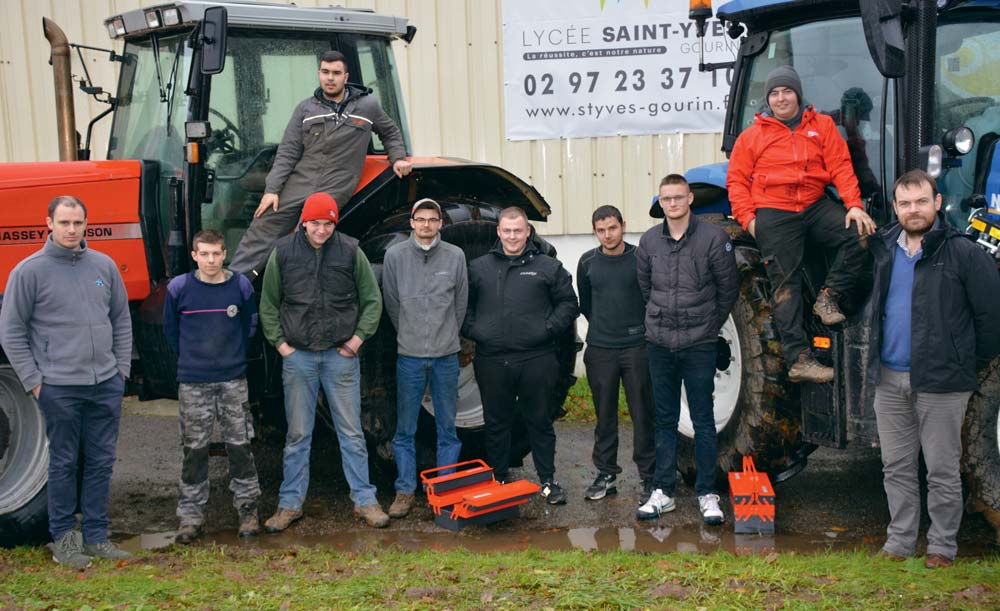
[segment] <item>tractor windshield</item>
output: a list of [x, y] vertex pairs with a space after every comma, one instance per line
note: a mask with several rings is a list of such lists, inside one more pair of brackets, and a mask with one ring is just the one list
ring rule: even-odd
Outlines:
[[938, 27], [937, 38], [938, 69], [936, 75], [935, 94], [934, 139], [939, 142], [946, 131], [964, 125], [974, 131], [975, 145], [970, 153], [953, 161], [958, 165], [946, 168], [938, 182], [944, 197], [944, 206], [953, 224], [960, 228], [965, 228], [970, 209], [982, 207], [984, 203], [973, 198], [973, 194], [982, 194], [984, 185], [976, 183], [985, 180], [987, 156], [1000, 135], [1000, 23], [978, 20], [973, 22], [943, 23]]
[[[805, 102], [814, 106], [816, 110], [831, 116], [847, 142], [863, 197], [867, 198], [881, 190], [879, 155], [880, 121], [883, 104], [882, 93], [883, 80], [870, 58], [860, 18], [847, 18], [802, 25], [783, 30], [771, 31], [767, 45], [755, 56], [751, 57], [744, 88], [741, 92], [742, 108], [737, 109], [740, 131], [753, 123], [755, 114], [764, 111], [766, 103], [765, 85], [768, 74], [776, 67], [788, 64], [794, 66], [801, 77]], [[893, 176], [893, 133], [892, 116], [889, 112], [886, 127], [886, 176]]]

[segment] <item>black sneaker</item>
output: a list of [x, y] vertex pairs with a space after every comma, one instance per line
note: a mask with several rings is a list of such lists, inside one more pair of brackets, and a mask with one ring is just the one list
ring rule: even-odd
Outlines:
[[547, 503], [551, 505], [565, 504], [567, 500], [566, 494], [558, 483], [554, 481], [547, 481], [542, 484], [542, 488], [540, 493]]
[[617, 475], [605, 473], [599, 473], [592, 484], [585, 492], [585, 498], [589, 500], [599, 500], [608, 495], [617, 493], [617, 489], [614, 483]]

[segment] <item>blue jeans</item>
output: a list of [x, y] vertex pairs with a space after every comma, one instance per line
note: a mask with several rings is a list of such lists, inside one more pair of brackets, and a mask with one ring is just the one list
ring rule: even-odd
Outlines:
[[716, 342], [692, 346], [679, 350], [672, 350], [648, 343], [649, 364], [655, 409], [655, 437], [656, 469], [653, 484], [669, 496], [674, 496], [677, 471], [676, 446], [681, 397], [681, 389], [683, 384], [695, 433], [696, 492], [699, 496], [715, 493], [714, 479], [717, 460], [717, 442], [713, 408], [713, 400], [716, 353]]
[[283, 457], [284, 474], [279, 493], [279, 506], [296, 511], [301, 509], [309, 485], [309, 463], [312, 437], [319, 389], [322, 385], [334, 424], [341, 452], [343, 471], [351, 491], [349, 496], [357, 507], [376, 503], [376, 488], [369, 482], [368, 453], [360, 416], [360, 366], [357, 358], [340, 356], [335, 347], [325, 351], [298, 350], [283, 359], [283, 378], [287, 431]]
[[44, 414], [49, 445], [48, 494], [49, 531], [54, 541], [76, 526], [78, 457], [83, 450], [83, 479], [79, 503], [82, 513], [82, 532], [85, 543], [98, 544], [108, 540], [108, 504], [121, 412], [124, 381], [120, 374], [95, 385], [72, 386], [42, 385], [37, 405]]
[[397, 417], [396, 430], [392, 443], [398, 474], [395, 486], [397, 492], [411, 494], [415, 492], [417, 485], [416, 475], [415, 436], [425, 388], [430, 385], [436, 425], [437, 447], [437, 467], [457, 463], [462, 445], [456, 434], [455, 421], [457, 402], [459, 367], [457, 354], [435, 358], [421, 358], [398, 355], [396, 369], [397, 395]]

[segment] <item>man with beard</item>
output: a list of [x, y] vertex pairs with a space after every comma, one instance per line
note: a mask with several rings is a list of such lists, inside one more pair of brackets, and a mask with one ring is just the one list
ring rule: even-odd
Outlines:
[[927, 508], [930, 519], [925, 567], [940, 568], [951, 566], [957, 550], [956, 536], [962, 516], [963, 506], [959, 466], [962, 449], [961, 433], [967, 402], [978, 385], [976, 372], [1000, 352], [1000, 331], [994, 322], [1000, 318], [1000, 277], [991, 258], [966, 236], [950, 226], [940, 212], [942, 200], [933, 178], [920, 169], [902, 175], [894, 184], [894, 209], [899, 223], [881, 230], [871, 246], [876, 262], [871, 328], [873, 337], [878, 339], [877, 349], [870, 351], [869, 374], [877, 384], [874, 407], [881, 448], [885, 488], [891, 518], [881, 555], [900, 560], [914, 555], [921, 511], [918, 476], [918, 458], [922, 450], [927, 468]]
[[288, 234], [296, 226], [306, 197], [316, 192], [325, 192], [341, 205], [349, 202], [359, 182], [373, 132], [380, 137], [396, 175], [401, 178], [411, 172], [400, 130], [367, 90], [349, 85], [346, 58], [339, 51], [327, 51], [320, 57], [319, 86], [313, 95], [297, 106], [287, 126], [267, 178], [263, 197], [229, 267], [233, 271], [247, 275], [253, 280], [262, 273], [263, 266], [277, 239]]

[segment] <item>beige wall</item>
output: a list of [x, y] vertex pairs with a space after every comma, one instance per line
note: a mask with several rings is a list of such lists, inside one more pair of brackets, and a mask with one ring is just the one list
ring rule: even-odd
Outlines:
[[[553, 216], [538, 229], [545, 234], [589, 234], [591, 210], [608, 202], [622, 208], [633, 232], [652, 225], [647, 209], [661, 175], [720, 160], [721, 136], [680, 134], [509, 142], [504, 138], [501, 0], [340, 0], [345, 6], [372, 8], [379, 12], [407, 17], [419, 30], [412, 45], [397, 44], [397, 57], [415, 155], [439, 154], [484, 161], [504, 166], [535, 186], [553, 207]], [[54, 99], [48, 45], [42, 33], [41, 17], [52, 17], [74, 42], [100, 47], [111, 46], [102, 21], [109, 15], [143, 6], [163, 4], [164, 0], [0, 0], [0, 161], [57, 160], [58, 154], [54, 116]], [[116, 65], [106, 61], [106, 55], [89, 51], [84, 56], [94, 83], [114, 91]], [[77, 129], [83, 134], [88, 119], [107, 108], [76, 91]], [[104, 156], [111, 121], [106, 118], [94, 132], [95, 158]], [[329, 0], [298, 0], [297, 5], [330, 4]], [[74, 75], [83, 75], [78, 59], [74, 57]]]

